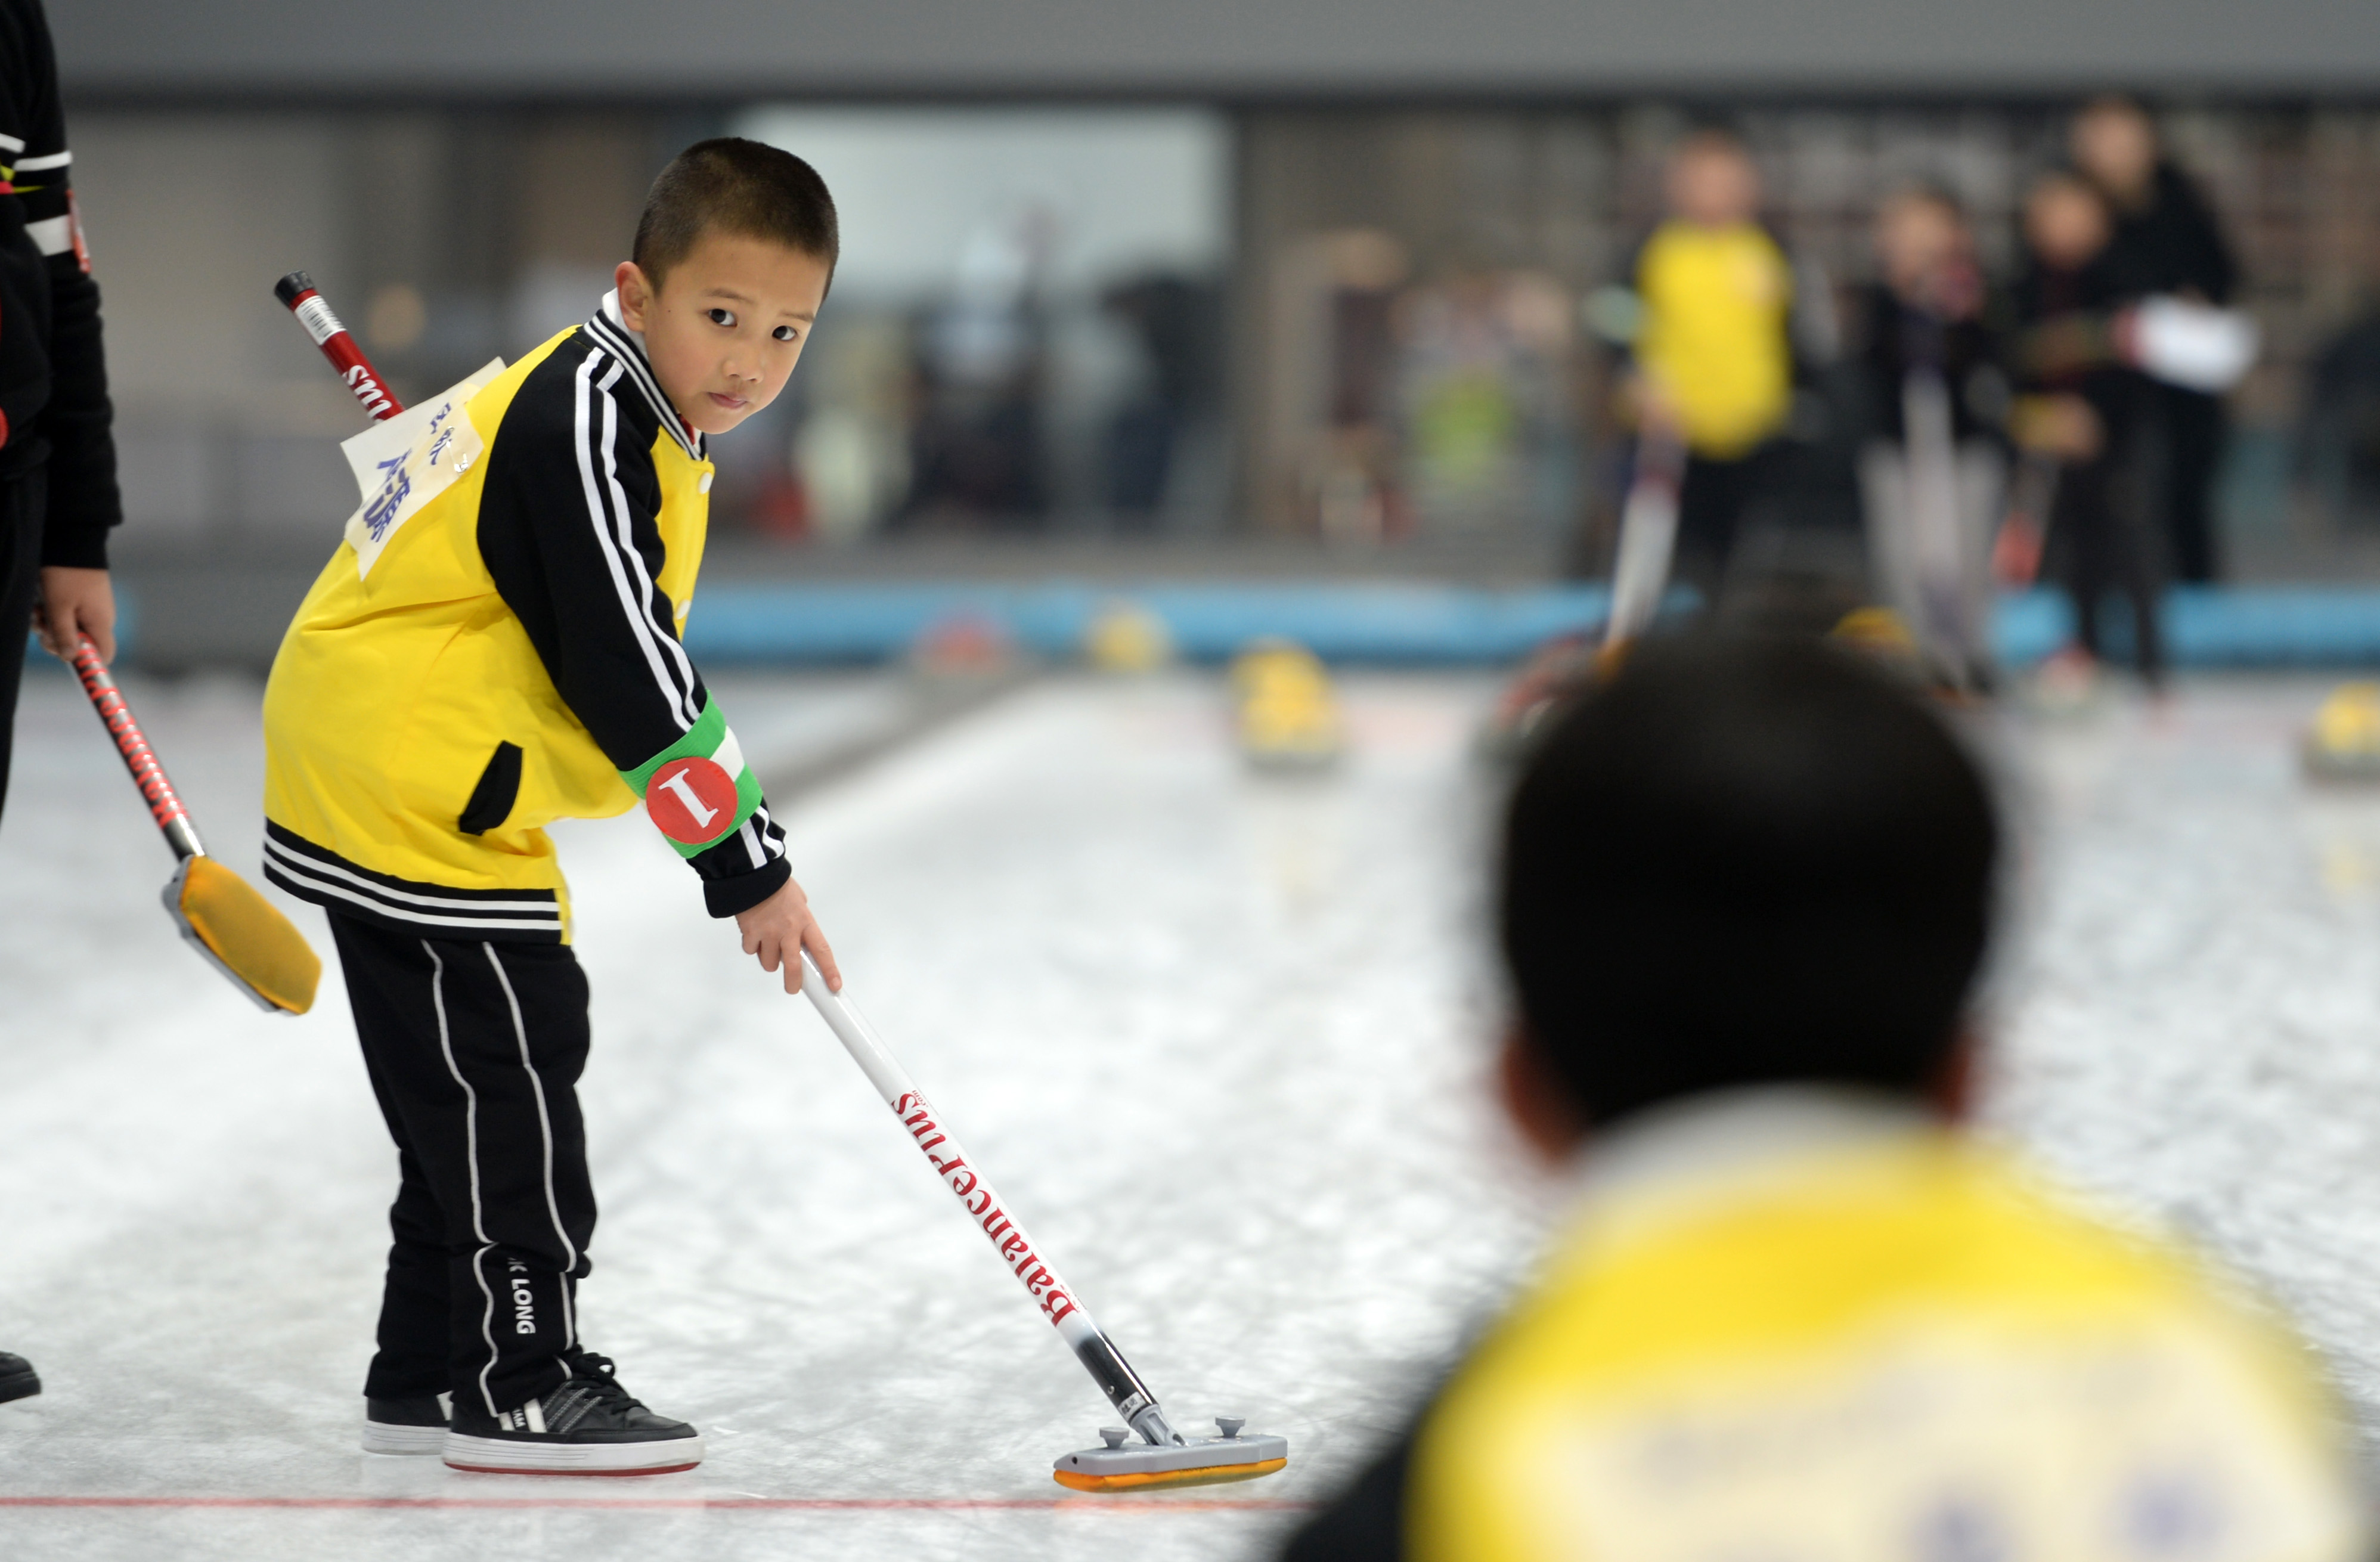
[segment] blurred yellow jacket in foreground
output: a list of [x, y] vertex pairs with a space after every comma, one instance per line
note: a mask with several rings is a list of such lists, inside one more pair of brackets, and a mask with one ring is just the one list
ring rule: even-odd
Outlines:
[[2066, 1562], [2119, 1558], [2318, 1562], [2362, 1555], [2363, 1534], [2329, 1407], [2289, 1338], [2217, 1301], [2183, 1261], [2067, 1208], [1996, 1155], [1900, 1108], [1832, 1092], [1758, 1091], [1676, 1107], [1619, 1132], [1592, 1156], [1586, 1205], [1537, 1283], [1460, 1370], [1417, 1433], [1406, 1501], [1410, 1556], [1426, 1562], [1607, 1559], [1623, 1562]]
[[1753, 223], [1711, 228], [1672, 220], [1657, 229], [1641, 252], [1636, 286], [1646, 312], [1635, 349], [1640, 368], [1672, 403], [1693, 453], [1722, 461], [1742, 457], [1783, 426], [1791, 392], [1788, 321], [1792, 287], [1791, 268], [1772, 238]]

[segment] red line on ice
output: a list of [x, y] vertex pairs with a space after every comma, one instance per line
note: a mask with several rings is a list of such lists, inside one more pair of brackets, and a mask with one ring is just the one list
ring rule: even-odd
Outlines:
[[283, 1497], [272, 1496], [0, 1495], [0, 1508], [211, 1508], [353, 1510], [385, 1509], [703, 1509], [782, 1511], [1028, 1510], [1244, 1511], [1305, 1511], [1316, 1506], [1312, 1502], [1281, 1499], [1104, 1497], [1089, 1495], [1071, 1497], [1010, 1498], [855, 1497], [851, 1498], [681, 1497], [567, 1498], [564, 1497]]

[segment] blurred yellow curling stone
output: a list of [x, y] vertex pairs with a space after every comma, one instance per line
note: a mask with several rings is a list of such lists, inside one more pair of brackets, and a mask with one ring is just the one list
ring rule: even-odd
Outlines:
[[1087, 626], [1084, 640], [1086, 653], [1092, 666], [1105, 672], [1139, 673], [1157, 670], [1172, 661], [1175, 648], [1171, 632], [1161, 617], [1137, 603], [1120, 600], [1104, 605]]
[[1830, 638], [1897, 669], [1916, 672], [1921, 660], [1919, 646], [1901, 616], [1892, 609], [1880, 606], [1864, 606], [1846, 612], [1831, 630]]
[[2302, 753], [2307, 774], [2320, 780], [2380, 781], [2380, 682], [2353, 682], [2340, 685], [2322, 703], [2305, 737]]
[[1242, 752], [1252, 764], [1263, 769], [1310, 769], [1330, 764], [1342, 749], [1342, 728], [1334, 693], [1323, 664], [1308, 650], [1288, 640], [1269, 637], [1252, 642], [1232, 662], [1230, 679], [1238, 702], [1237, 733]]

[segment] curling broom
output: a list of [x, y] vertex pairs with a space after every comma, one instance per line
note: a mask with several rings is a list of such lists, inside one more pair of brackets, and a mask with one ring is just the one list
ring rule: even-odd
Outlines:
[[[847, 998], [832, 992], [808, 952], [803, 952], [803, 991], [968, 1215], [991, 1241], [1002, 1262], [1024, 1286], [1128, 1425], [1101, 1429], [1105, 1447], [1070, 1453], [1054, 1461], [1053, 1479], [1071, 1489], [1091, 1492], [1136, 1491], [1255, 1479], [1281, 1470], [1287, 1462], [1287, 1441], [1279, 1435], [1242, 1434], [1240, 1418], [1218, 1417], [1221, 1437], [1186, 1438], [1172, 1427], [1152, 1394], [970, 1158], [906, 1072]], [[1142, 1442], [1126, 1446], [1135, 1433]]]
[[1679, 516], [1679, 501], [1686, 458], [1685, 443], [1673, 433], [1647, 429], [1639, 434], [1631, 483], [1621, 514], [1610, 606], [1600, 657], [1608, 663], [1649, 627], [1657, 615], [1670, 575]]
[[163, 893], [163, 902], [184, 938], [205, 959], [268, 1012], [300, 1014], [311, 1008], [321, 971], [321, 961], [297, 928], [240, 876], [208, 854], [189, 816], [92, 641], [85, 637], [70, 661], [179, 864]]

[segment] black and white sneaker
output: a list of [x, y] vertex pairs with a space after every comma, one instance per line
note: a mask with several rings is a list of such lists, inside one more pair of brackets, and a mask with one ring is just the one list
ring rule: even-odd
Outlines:
[[389, 1455], [437, 1455], [443, 1452], [448, 1423], [442, 1396], [430, 1395], [397, 1399], [367, 1398], [367, 1411], [360, 1447], [368, 1453]]
[[0, 1403], [36, 1396], [42, 1392], [41, 1382], [31, 1363], [22, 1357], [7, 1352], [0, 1352]]
[[658, 1474], [692, 1469], [701, 1461], [705, 1448], [695, 1427], [653, 1413], [617, 1382], [613, 1362], [601, 1355], [580, 1353], [572, 1358], [573, 1374], [559, 1389], [492, 1418], [468, 1395], [458, 1397], [442, 1451], [450, 1468], [481, 1472], [606, 1475]]

